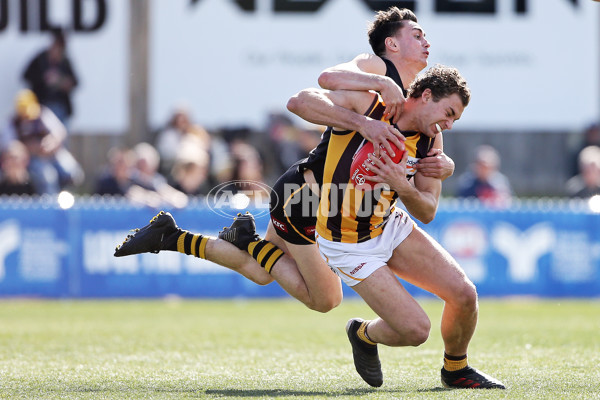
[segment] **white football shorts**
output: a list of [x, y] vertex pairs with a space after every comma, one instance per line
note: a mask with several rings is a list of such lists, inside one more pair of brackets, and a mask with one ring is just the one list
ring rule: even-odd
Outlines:
[[406, 211], [396, 208], [389, 218], [381, 234], [377, 237], [361, 243], [349, 243], [335, 242], [324, 239], [317, 234], [316, 240], [321, 256], [328, 264], [331, 269], [349, 286], [354, 286], [369, 276], [378, 269], [387, 264], [395, 248], [400, 245], [413, 230], [415, 224]]

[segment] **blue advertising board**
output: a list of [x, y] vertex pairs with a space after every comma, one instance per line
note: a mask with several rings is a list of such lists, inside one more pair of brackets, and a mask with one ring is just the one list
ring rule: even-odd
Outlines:
[[[252, 297], [278, 297], [287, 295], [276, 282], [260, 287], [231, 270], [208, 261], [173, 252], [114, 258], [113, 253], [116, 245], [123, 241], [130, 229], [147, 224], [157, 211], [131, 205], [125, 202], [77, 199], [74, 207], [64, 210], [50, 201], [0, 201], [0, 297], [92, 298], [177, 296], [211, 298]], [[422, 227], [455, 257], [477, 287], [480, 296], [500, 296], [583, 297], [600, 295], [600, 215], [568, 202], [530, 202], [502, 210], [486, 208], [469, 202], [443, 201], [434, 221]], [[222, 227], [231, 224], [231, 216], [218, 214], [199, 202], [185, 209], [171, 211], [180, 226], [185, 230], [216, 236]], [[256, 220], [259, 232], [265, 232], [269, 219], [264, 214]], [[417, 295], [427, 293], [407, 284], [408, 291]], [[345, 295], [353, 296], [352, 290], [344, 288]]]

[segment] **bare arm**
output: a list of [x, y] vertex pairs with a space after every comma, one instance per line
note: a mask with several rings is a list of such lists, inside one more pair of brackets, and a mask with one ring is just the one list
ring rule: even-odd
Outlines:
[[42, 105], [40, 117], [44, 125], [48, 130], [49, 132], [57, 141], [62, 142], [66, 139], [67, 131], [64, 125], [52, 111], [46, 107]]
[[358, 96], [372, 100], [372, 96], [366, 97], [363, 92], [343, 91], [329, 91], [321, 89], [312, 88], [303, 90], [290, 98], [287, 104], [288, 110], [309, 122], [321, 125], [332, 126], [343, 129], [360, 132], [363, 137], [374, 143], [374, 148], [377, 154], [381, 144], [388, 152], [393, 153], [388, 140], [394, 143], [397, 147], [401, 147], [400, 141], [405, 139], [398, 130], [387, 122], [373, 119], [361, 114], [357, 110], [365, 111], [369, 105], [364, 102], [360, 102], [356, 100]]
[[319, 77], [318, 82], [321, 87], [330, 90], [374, 90], [380, 93], [386, 106], [384, 113], [385, 117], [393, 122], [397, 121], [401, 113], [405, 100], [402, 90], [391, 78], [385, 76], [386, 70], [386, 66], [384, 62], [380, 57], [370, 54], [361, 54], [349, 62], [344, 63], [325, 69]]
[[[406, 163], [408, 156], [406, 152], [400, 164], [395, 164], [387, 154], [383, 153], [381, 160], [377, 159], [372, 160], [375, 164], [370, 168], [377, 174], [369, 179], [373, 181], [389, 184], [391, 189], [397, 192], [400, 200], [404, 205], [409, 213], [415, 218], [424, 223], [428, 223], [432, 221], [436, 214], [439, 202], [439, 198], [441, 193], [441, 180], [436, 178], [427, 177], [418, 172], [414, 177], [414, 186], [410, 183], [406, 177]], [[439, 141], [437, 140], [433, 147], [439, 146]]]
[[359, 131], [369, 119], [367, 116], [357, 113], [349, 102], [346, 101], [345, 97], [334, 92], [315, 88], [308, 88], [297, 93], [288, 100], [287, 109], [291, 112], [311, 123], [336, 127], [353, 131]]
[[67, 135], [67, 131], [65, 126], [51, 110], [42, 105], [40, 119], [41, 117], [42, 122], [49, 132], [41, 141], [39, 150], [42, 154], [47, 155], [54, 154], [62, 145]]

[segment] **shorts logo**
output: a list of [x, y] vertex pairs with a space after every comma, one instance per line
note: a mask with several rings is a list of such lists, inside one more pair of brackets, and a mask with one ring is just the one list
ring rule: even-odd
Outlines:
[[362, 263], [360, 264], [350, 272], [350, 275], [353, 275], [357, 273], [366, 263]]
[[342, 276], [338, 270], [338, 269], [329, 265], [330, 270], [332, 271], [341, 278]]
[[288, 233], [288, 230], [286, 225], [273, 217], [271, 217], [271, 220], [275, 228], [276, 228], [283, 232]]
[[305, 234], [308, 236], [314, 236], [316, 229], [316, 227], [314, 226], [304, 227]]

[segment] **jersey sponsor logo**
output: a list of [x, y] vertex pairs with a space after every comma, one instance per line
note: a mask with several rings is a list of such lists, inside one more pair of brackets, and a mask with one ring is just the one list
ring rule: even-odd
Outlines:
[[304, 228], [305, 234], [308, 236], [314, 236], [316, 231], [316, 226], [312, 225], [314, 226], [309, 226]]
[[409, 156], [407, 160], [406, 167], [406, 175], [415, 175], [416, 173], [415, 165], [419, 162], [420, 158], [417, 158]]
[[271, 220], [275, 228], [276, 228], [283, 232], [288, 233], [288, 230], [286, 225], [273, 217], [271, 217]]
[[350, 272], [350, 275], [355, 275], [366, 263], [364, 262], [362, 263], [361, 263], [355, 268]]

